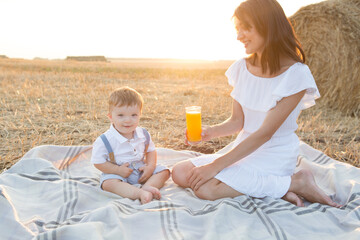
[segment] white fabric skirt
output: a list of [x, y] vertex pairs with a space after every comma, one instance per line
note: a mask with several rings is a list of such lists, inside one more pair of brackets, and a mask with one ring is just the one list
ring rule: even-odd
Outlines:
[[[219, 172], [215, 177], [215, 178], [231, 187], [240, 193], [254, 197], [261, 198], [268, 196], [275, 198], [281, 198], [286, 194], [290, 186], [291, 181], [291, 177], [294, 173], [299, 152], [299, 140], [295, 133], [289, 135], [280, 137], [274, 136], [267, 142], [255, 151], [246, 157]], [[222, 155], [223, 154], [212, 154], [200, 156], [190, 160], [196, 166], [201, 166], [210, 163]], [[251, 134], [243, 131], [241, 131], [234, 143], [233, 147], [235, 147]]]

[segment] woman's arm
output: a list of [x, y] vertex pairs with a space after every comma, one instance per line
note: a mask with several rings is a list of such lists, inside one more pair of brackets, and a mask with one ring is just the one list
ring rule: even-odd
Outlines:
[[203, 141], [207, 141], [213, 138], [226, 136], [231, 135], [238, 132], [242, 130], [244, 123], [244, 114], [241, 106], [237, 101], [233, 100], [232, 109], [232, 113], [230, 117], [228, 119], [221, 123], [213, 126], [207, 127], [204, 129], [202, 139]]
[[269, 111], [263, 123], [259, 129], [248, 137], [234, 148], [232, 150], [215, 160], [210, 164], [199, 167], [193, 168], [188, 177], [189, 182], [191, 187], [196, 190], [204, 183], [215, 176], [219, 172], [223, 169], [240, 160], [253, 152], [270, 139], [298, 104], [304, 95], [306, 90], [303, 91], [282, 99], [274, 108]]

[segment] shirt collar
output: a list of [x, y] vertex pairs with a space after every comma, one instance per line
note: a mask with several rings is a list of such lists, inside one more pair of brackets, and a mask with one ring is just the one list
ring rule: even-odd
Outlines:
[[[109, 130], [111, 134], [121, 143], [128, 141], [129, 139], [126, 138], [117, 131], [113, 125], [112, 123]], [[145, 138], [144, 134], [142, 130], [142, 128], [138, 127], [135, 129], [134, 138], [134, 139], [143, 138]]]
[[145, 136], [141, 127], [137, 127], [135, 130], [135, 134], [137, 138], [145, 138]]

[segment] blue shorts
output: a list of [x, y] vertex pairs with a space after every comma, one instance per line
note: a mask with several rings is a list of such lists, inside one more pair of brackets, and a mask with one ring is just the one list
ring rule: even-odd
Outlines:
[[[100, 179], [100, 186], [102, 189], [102, 185], [105, 180], [112, 179], [118, 179], [122, 181], [133, 185], [135, 184], [139, 184], [138, 181], [140, 178], [143, 172], [138, 169], [146, 165], [145, 164], [143, 161], [135, 161], [130, 163], [129, 168], [133, 169], [133, 171], [130, 175], [130, 176], [126, 178], [119, 176], [121, 175], [113, 174], [108, 174], [102, 173]], [[165, 170], [169, 170], [170, 169], [162, 165], [157, 165], [153, 173], [153, 175]]]

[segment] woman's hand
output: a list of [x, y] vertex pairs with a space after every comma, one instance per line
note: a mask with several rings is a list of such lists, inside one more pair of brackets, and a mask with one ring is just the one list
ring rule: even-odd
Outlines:
[[219, 171], [216, 170], [214, 166], [211, 163], [209, 164], [197, 167], [192, 168], [188, 175], [187, 180], [191, 188], [195, 191], [199, 189], [202, 185], [214, 177]]
[[202, 135], [202, 141], [208, 141], [212, 139], [213, 138], [212, 135], [212, 127], [210, 126], [203, 126], [202, 129], [201, 137]]
[[[208, 141], [212, 139], [211, 134], [211, 127], [209, 126], [204, 126], [202, 127], [201, 138], [202, 136], [201, 142], [204, 141]], [[188, 132], [186, 128], [185, 131], [185, 143], [186, 145], [190, 145], [188, 139]], [[194, 144], [198, 144], [196, 143], [191, 143]]]

